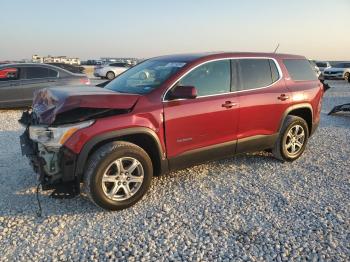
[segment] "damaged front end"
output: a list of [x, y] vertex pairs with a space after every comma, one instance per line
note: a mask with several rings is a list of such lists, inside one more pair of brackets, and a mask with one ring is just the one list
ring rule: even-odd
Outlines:
[[28, 112], [24, 112], [19, 122], [26, 127], [25, 132], [20, 136], [20, 140], [22, 155], [27, 156], [34, 170], [39, 176], [39, 180], [44, 190], [55, 189], [60, 186], [68, 184], [72, 186], [77, 187], [74, 174], [77, 157], [77, 155], [64, 146], [65, 141], [74, 133], [78, 130], [90, 126], [94, 123], [94, 119], [79, 123], [63, 125], [55, 127], [37, 124], [35, 113], [26, 111]]
[[79, 187], [80, 181], [77, 181], [75, 174], [76, 166], [78, 155], [73, 152], [65, 146], [65, 142], [76, 132], [81, 129], [89, 127], [94, 124], [97, 119], [130, 112], [138, 100], [139, 96], [135, 95], [122, 94], [98, 88], [87, 87], [85, 88], [60, 88], [42, 89], [34, 95], [33, 110], [24, 112], [19, 122], [25, 127], [25, 131], [20, 137], [20, 142], [23, 155], [27, 156], [34, 170], [39, 176], [39, 180], [44, 190], [61, 188], [65, 189], [73, 187], [75, 192], [79, 192]]

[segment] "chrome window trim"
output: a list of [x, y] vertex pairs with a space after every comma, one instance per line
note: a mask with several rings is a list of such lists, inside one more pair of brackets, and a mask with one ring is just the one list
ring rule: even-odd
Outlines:
[[279, 64], [275, 58], [269, 57], [229, 57], [227, 58], [222, 58], [210, 60], [199, 64], [192, 68], [185, 74], [179, 77], [165, 92], [162, 98], [162, 102], [178, 101], [185, 100], [193, 100], [191, 99], [183, 99], [165, 100], [165, 98], [170, 89], [174, 87], [176, 83], [177, 83], [191, 72], [200, 66], [212, 62], [226, 60], [230, 60], [251, 59], [268, 59], [272, 60], [275, 64], [277, 68], [279, 75], [279, 79], [267, 86], [260, 87], [251, 89], [234, 91], [225, 93], [216, 94], [201, 96], [196, 97], [195, 99], [216, 96], [245, 92], [250, 91], [257, 90], [270, 87], [274, 85], [280, 81], [283, 77], [283, 74]]

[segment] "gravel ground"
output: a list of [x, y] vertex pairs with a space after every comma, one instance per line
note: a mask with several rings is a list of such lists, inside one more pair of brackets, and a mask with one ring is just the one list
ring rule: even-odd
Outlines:
[[35, 193], [36, 178], [26, 159], [21, 156], [18, 139], [23, 129], [16, 123], [21, 111], [0, 111], [0, 261], [54, 260], [103, 260], [114, 259], [134, 261], [193, 260], [199, 261], [226, 260], [251, 261], [320, 260], [347, 261], [350, 256], [350, 145], [350, 115], [327, 116], [327, 112], [335, 105], [350, 102], [350, 86], [342, 81], [335, 81], [324, 99], [321, 123], [316, 133], [311, 139], [303, 156], [295, 163], [281, 163], [275, 160], [267, 153], [241, 155], [234, 158], [205, 164], [154, 179], [150, 191], [136, 206], [120, 212], [106, 212], [96, 207], [82, 196], [67, 200], [50, 199], [47, 192], [41, 194], [43, 218], [36, 217], [37, 207]]

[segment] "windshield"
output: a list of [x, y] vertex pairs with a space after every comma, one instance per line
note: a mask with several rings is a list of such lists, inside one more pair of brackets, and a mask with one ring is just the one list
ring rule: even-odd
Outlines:
[[179, 61], [175, 62], [174, 61], [152, 60], [148, 60], [129, 69], [105, 86], [105, 88], [118, 92], [122, 93], [143, 94], [148, 93], [157, 88], [166, 80], [175, 73], [187, 63]]
[[326, 63], [319, 62], [315, 64], [319, 67], [328, 67], [327, 63]]

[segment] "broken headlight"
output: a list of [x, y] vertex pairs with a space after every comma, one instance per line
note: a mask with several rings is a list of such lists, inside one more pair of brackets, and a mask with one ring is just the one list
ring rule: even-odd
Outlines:
[[77, 124], [64, 125], [57, 127], [32, 126], [29, 127], [29, 136], [32, 140], [40, 143], [48, 147], [60, 147], [78, 130], [90, 126], [95, 122], [92, 120], [84, 122]]

